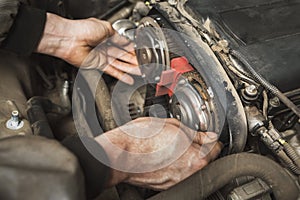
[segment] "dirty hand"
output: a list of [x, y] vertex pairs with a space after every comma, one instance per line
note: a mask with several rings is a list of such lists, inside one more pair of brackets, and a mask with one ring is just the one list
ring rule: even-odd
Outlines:
[[207, 132], [208, 133], [194, 131], [184, 126], [178, 121], [174, 119], [140, 118], [125, 125], [113, 130], [100, 135], [96, 139], [105, 150], [110, 160], [112, 171], [112, 175], [108, 186], [112, 186], [122, 182], [126, 182], [131, 184], [156, 190], [165, 190], [185, 179], [204, 167], [211, 161], [215, 159], [220, 152], [221, 146], [215, 133]]
[[70, 20], [47, 12], [47, 19], [43, 35], [37, 49], [37, 52], [57, 57], [62, 59], [75, 66], [85, 69], [98, 69], [128, 84], [133, 84], [133, 78], [129, 75], [127, 73], [135, 75], [140, 75], [140, 73], [136, 57], [134, 51], [134, 45], [121, 36], [116, 33], [108, 22], [92, 18], [80, 20]]

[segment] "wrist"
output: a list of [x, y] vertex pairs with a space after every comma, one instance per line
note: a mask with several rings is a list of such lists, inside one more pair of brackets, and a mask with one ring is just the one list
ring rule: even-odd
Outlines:
[[126, 141], [121, 138], [122, 137], [111, 132], [107, 132], [95, 138], [96, 141], [102, 146], [106, 153], [110, 162], [111, 174], [110, 179], [107, 184], [107, 186], [113, 186], [119, 183], [126, 181], [128, 178], [128, 173], [115, 169], [121, 159], [122, 153], [115, 151], [112, 147], [112, 145], [117, 147], [123, 150], [126, 150], [127, 146]]
[[71, 34], [70, 33], [71, 24], [71, 20], [66, 19], [54, 14], [48, 13], [47, 12], [47, 17], [43, 35], [41, 40], [37, 48], [36, 52], [49, 55], [63, 59], [66, 59], [71, 52], [71, 48], [74, 44], [75, 43], [77, 38]]

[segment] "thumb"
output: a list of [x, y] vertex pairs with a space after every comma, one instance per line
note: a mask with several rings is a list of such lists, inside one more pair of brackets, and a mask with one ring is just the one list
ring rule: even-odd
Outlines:
[[212, 132], [196, 132], [193, 138], [193, 142], [198, 144], [201, 145], [205, 144], [214, 143], [218, 140], [218, 135], [216, 133]]

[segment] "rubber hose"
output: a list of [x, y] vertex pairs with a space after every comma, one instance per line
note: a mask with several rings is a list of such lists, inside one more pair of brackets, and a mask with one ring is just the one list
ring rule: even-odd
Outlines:
[[283, 142], [283, 146], [286, 153], [292, 160], [297, 166], [299, 169], [300, 167], [300, 157], [294, 149], [289, 143], [285, 142], [284, 144]]
[[50, 126], [45, 112], [41, 100], [40, 102], [38, 97], [34, 97], [27, 101], [27, 110], [26, 110], [28, 117], [30, 123], [33, 130], [34, 135], [37, 135], [45, 137], [51, 139], [55, 138], [54, 137], [52, 130]]
[[300, 109], [291, 101], [281, 92], [278, 88], [271, 84], [253, 69], [245, 57], [240, 53], [232, 49], [230, 53], [242, 62], [247, 69], [253, 76], [257, 81], [272, 93], [280, 99], [283, 104], [284, 104], [289, 108], [300, 118]]
[[177, 185], [150, 198], [149, 200], [196, 200], [203, 199], [223, 187], [231, 181], [238, 177], [251, 176], [259, 178], [272, 188], [272, 191], [276, 199], [281, 200], [295, 200], [298, 198], [299, 190], [294, 180], [279, 164], [268, 158], [260, 155], [247, 153], [242, 153], [238, 154], [235, 154], [216, 160], [203, 169]]

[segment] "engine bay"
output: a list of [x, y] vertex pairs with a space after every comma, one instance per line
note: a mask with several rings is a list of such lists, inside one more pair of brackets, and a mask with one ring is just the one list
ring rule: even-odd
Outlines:
[[135, 43], [135, 49], [142, 76], [135, 76], [135, 85], [129, 86], [95, 70], [79, 70], [56, 58], [38, 55], [34, 55], [29, 58], [16, 58], [10, 54], [2, 52], [1, 66], [11, 66], [1, 68], [0, 89], [0, 139], [16, 135], [37, 135], [60, 141], [69, 135], [84, 134], [94, 137], [141, 117], [174, 118], [195, 131], [216, 132], [223, 145], [223, 149], [218, 159], [206, 168], [185, 181], [168, 190], [159, 192], [123, 184], [103, 192], [98, 199], [233, 199], [237, 200], [254, 199], [292, 199], [300, 194], [299, 180], [300, 174], [300, 84], [298, 77], [300, 72], [299, 61], [299, 11], [300, 1], [250, 1], [222, 2], [218, 0], [170, 0], [166, 1], [119, 1], [100, 17], [96, 11], [80, 17], [96, 17], [110, 21], [117, 32]]

